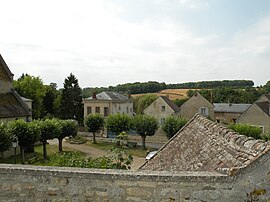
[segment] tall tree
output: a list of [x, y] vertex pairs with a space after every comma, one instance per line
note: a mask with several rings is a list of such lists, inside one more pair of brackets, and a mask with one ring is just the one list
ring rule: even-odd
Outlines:
[[33, 100], [33, 106], [32, 104], [33, 110], [33, 118], [38, 119], [36, 118], [41, 118], [45, 115], [43, 103], [43, 98], [45, 95], [46, 91], [42, 80], [38, 77], [31, 76], [27, 74], [23, 75], [16, 81], [14, 81], [14, 87], [17, 92], [22, 96]]
[[62, 92], [61, 107], [61, 115], [60, 113], [61, 118], [66, 119], [75, 119], [81, 123], [82, 123], [83, 119], [83, 107], [82, 98], [81, 94], [82, 90], [79, 86], [77, 78], [71, 73], [65, 80], [64, 84], [64, 88]]
[[146, 115], [136, 115], [133, 119], [133, 126], [134, 128], [141, 137], [142, 139], [142, 145], [143, 149], [146, 149], [145, 141], [147, 136], [153, 136], [158, 128], [158, 123], [156, 119], [154, 117]]

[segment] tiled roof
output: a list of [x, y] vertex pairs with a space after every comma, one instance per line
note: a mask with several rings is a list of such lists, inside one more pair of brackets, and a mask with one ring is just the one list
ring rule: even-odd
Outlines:
[[198, 114], [196, 114], [185, 126], [158, 151], [156, 155], [144, 164], [140, 169], [145, 170], [170, 171], [216, 171], [224, 173], [225, 171], [227, 173], [236, 168], [244, 167], [248, 165], [260, 156], [270, 150], [270, 144], [260, 140], [256, 140], [239, 134]]
[[160, 96], [171, 108], [171, 110], [172, 108], [174, 112], [179, 112], [180, 110], [180, 108], [175, 104], [166, 96]]
[[260, 108], [268, 115], [269, 115], [269, 105], [270, 105], [269, 101], [264, 101], [266, 102], [256, 102], [255, 104]]
[[214, 112], [220, 112], [237, 113], [242, 113], [246, 111], [252, 104], [242, 104], [226, 103], [216, 103], [212, 104], [214, 105]]
[[6, 72], [10, 79], [11, 81], [13, 78], [13, 74], [12, 73], [5, 62], [2, 56], [1, 55], [0, 53], [0, 66], [2, 66]]
[[[103, 91], [105, 92], [102, 92], [96, 95], [97, 100], [104, 100], [119, 101], [128, 101], [129, 99], [128, 97], [121, 94], [117, 92]], [[87, 100], [93, 100], [93, 99], [92, 95], [91, 97], [87, 98]]]
[[0, 118], [22, 117], [25, 116], [31, 116], [31, 114], [30, 109], [26, 106], [28, 105], [24, 104], [20, 97], [15, 91], [11, 91], [11, 92], [3, 94], [0, 94]]
[[270, 94], [265, 94], [265, 95], [268, 99], [269, 101], [270, 99]]

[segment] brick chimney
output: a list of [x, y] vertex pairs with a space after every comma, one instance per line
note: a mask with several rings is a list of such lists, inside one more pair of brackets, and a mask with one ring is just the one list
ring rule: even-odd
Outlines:
[[97, 99], [96, 94], [96, 92], [93, 92], [92, 95], [92, 99], [96, 99], [95, 100]]

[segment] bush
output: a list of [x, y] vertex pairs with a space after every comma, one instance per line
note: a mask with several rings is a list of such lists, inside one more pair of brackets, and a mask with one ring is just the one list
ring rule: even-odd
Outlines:
[[262, 138], [261, 135], [262, 132], [260, 128], [255, 126], [253, 126], [246, 124], [232, 124], [228, 127], [231, 129], [243, 135], [245, 135], [249, 137], [252, 137], [256, 139], [260, 139]]

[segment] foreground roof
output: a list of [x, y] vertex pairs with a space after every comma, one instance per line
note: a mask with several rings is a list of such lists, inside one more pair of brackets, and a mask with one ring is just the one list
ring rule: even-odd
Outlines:
[[175, 104], [166, 96], [160, 96], [170, 107], [174, 112], [179, 112], [180, 110], [180, 108]]
[[196, 114], [185, 126], [158, 151], [156, 155], [144, 164], [140, 169], [145, 170], [170, 171], [216, 171], [224, 173], [227, 173], [236, 168], [245, 167], [262, 155], [270, 150], [270, 144], [260, 140], [256, 140], [252, 138], [241, 135], [198, 114]]
[[[128, 101], [129, 99], [128, 97], [121, 94], [117, 92], [103, 91], [105, 92], [102, 92], [96, 95], [96, 99], [99, 100], [103, 100], [118, 101]], [[93, 96], [90, 97], [85, 100], [94, 100], [93, 97]]]
[[26, 116], [31, 116], [31, 111], [23, 101], [19, 95], [13, 90], [12, 91], [4, 94], [0, 94], [0, 118], [23, 117]]
[[252, 104], [242, 104], [226, 103], [216, 103], [212, 104], [214, 105], [214, 112], [219, 112], [236, 113], [242, 113], [246, 111]]

